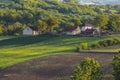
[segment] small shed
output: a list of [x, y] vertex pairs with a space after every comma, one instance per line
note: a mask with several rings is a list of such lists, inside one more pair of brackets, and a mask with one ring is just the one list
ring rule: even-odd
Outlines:
[[34, 27], [28, 27], [30, 26], [26, 27], [23, 31], [23, 35], [38, 35], [39, 33], [37, 30], [36, 31]]

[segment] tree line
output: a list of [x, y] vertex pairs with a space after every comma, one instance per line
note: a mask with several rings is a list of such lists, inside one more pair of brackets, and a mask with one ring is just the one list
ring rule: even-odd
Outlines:
[[65, 28], [63, 27], [70, 26], [82, 26], [83, 23], [87, 22], [91, 22], [97, 27], [101, 27], [102, 30], [108, 30], [116, 32], [120, 32], [120, 5], [78, 5], [80, 4], [76, 2], [72, 0], [73, 1], [60, 2], [57, 0], [28, 0], [11, 0], [11, 2], [4, 7], [0, 7], [0, 35], [20, 35], [22, 34], [22, 30], [27, 26], [32, 26], [39, 30], [40, 31], [48, 32], [54, 29], [61, 30]]

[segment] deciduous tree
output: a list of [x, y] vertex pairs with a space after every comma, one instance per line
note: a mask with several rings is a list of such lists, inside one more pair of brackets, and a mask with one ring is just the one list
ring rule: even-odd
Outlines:
[[106, 15], [102, 14], [97, 16], [96, 16], [94, 20], [94, 24], [96, 27], [100, 27], [102, 31], [106, 29], [107, 27], [106, 26], [108, 23], [108, 17]]
[[111, 15], [109, 19], [108, 28], [110, 30], [111, 30], [115, 32], [120, 32], [120, 15], [118, 14], [114, 15]]
[[102, 75], [101, 68], [98, 62], [99, 61], [97, 61], [92, 58], [87, 58], [79, 64], [81, 65], [79, 67], [78, 65], [74, 72], [73, 77], [72, 75], [71, 80], [101, 80], [102, 79]]
[[113, 71], [114, 69], [113, 75], [115, 80], [120, 80], [120, 54], [116, 56], [114, 56], [113, 61]]

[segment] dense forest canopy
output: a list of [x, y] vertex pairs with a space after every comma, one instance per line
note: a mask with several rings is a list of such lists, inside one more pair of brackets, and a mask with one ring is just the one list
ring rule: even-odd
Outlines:
[[[19, 35], [21, 34], [23, 29], [27, 26], [31, 26], [35, 27], [39, 30], [41, 31], [45, 30], [46, 31], [50, 31], [57, 27], [57, 30], [62, 30], [64, 27], [69, 26], [81, 26], [85, 21], [92, 22], [95, 26], [98, 24], [100, 24], [102, 28], [105, 29], [110, 30], [115, 32], [119, 32], [120, 30], [120, 5], [81, 5], [74, 0], [64, 0], [64, 2], [62, 2], [58, 0], [10, 0], [12, 1], [8, 0], [8, 3], [7, 0], [6, 1], [1, 1], [0, 6], [0, 34], [3, 35]], [[108, 21], [101, 23], [101, 19], [103, 22], [105, 18]], [[94, 22], [98, 19], [99, 19], [100, 22]], [[102, 18], [102, 19], [100, 18], [101, 16]], [[97, 16], [98, 18], [96, 18]]]

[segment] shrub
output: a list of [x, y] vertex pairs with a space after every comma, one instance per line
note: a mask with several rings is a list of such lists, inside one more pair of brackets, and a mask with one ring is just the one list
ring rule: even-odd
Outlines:
[[77, 52], [80, 52], [80, 50], [88, 49], [88, 43], [81, 43], [76, 49]]
[[87, 49], [88, 47], [88, 43], [81, 43], [80, 46], [81, 49]]
[[112, 39], [110, 40], [106, 40], [100, 41], [97, 43], [90, 46], [93, 48], [97, 48], [110, 46], [117, 44], [120, 44], [120, 40], [116, 39]]
[[77, 47], [76, 50], [78, 52], [80, 52], [81, 48], [80, 50], [80, 47]]
[[85, 60], [80, 63], [80, 66], [76, 66], [78, 67], [74, 70], [74, 73], [72, 77], [71, 75], [71, 80], [101, 80], [102, 79], [102, 75], [101, 68], [98, 62], [99, 61], [97, 61], [92, 58], [86, 58]]
[[100, 48], [101, 46], [97, 43], [90, 46], [93, 48]]
[[109, 45], [107, 44], [106, 40], [103, 41], [100, 41], [98, 42], [101, 47], [105, 47]]
[[115, 80], [120, 80], [120, 54], [116, 56], [114, 56], [113, 61], [113, 71], [114, 69], [113, 74]]
[[117, 52], [120, 53], [120, 51]]
[[113, 39], [113, 43], [115, 44], [119, 44], [120, 42], [120, 40], [116, 39]]
[[109, 46], [113, 45], [114, 43], [114, 41], [112, 40], [106, 40], [106, 42], [108, 45]]

